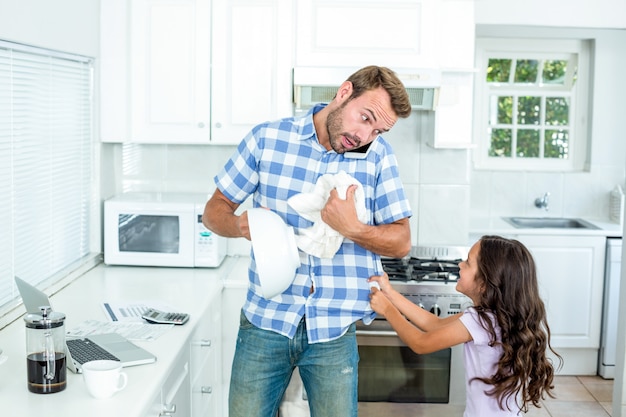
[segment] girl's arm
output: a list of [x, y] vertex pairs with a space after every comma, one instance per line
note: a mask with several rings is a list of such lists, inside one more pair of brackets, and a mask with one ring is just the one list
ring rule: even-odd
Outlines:
[[[455, 316], [440, 318], [418, 306], [396, 291], [390, 284], [387, 273], [380, 276], [372, 276], [368, 281], [378, 283], [380, 290], [402, 314], [416, 326], [424, 331], [428, 331], [433, 330], [455, 319]], [[378, 314], [386, 315], [385, 312], [376, 310], [373, 304], [376, 300], [372, 299], [372, 306]]]
[[[401, 340], [413, 351], [419, 354], [426, 354], [467, 342], [472, 340], [471, 336], [466, 328], [459, 319], [462, 313], [439, 320], [443, 324], [428, 331], [422, 331], [406, 319], [395, 306], [390, 303], [386, 309], [385, 317], [397, 333]], [[373, 298], [386, 298], [383, 294], [375, 288], [372, 288]], [[432, 314], [426, 311], [426, 314]]]
[[438, 317], [413, 303], [392, 288], [385, 273], [381, 276], [374, 276], [369, 280], [378, 282], [380, 289], [372, 288], [370, 303], [373, 309], [378, 313], [384, 316], [397, 333], [404, 343], [417, 353], [429, 353], [472, 340], [471, 336], [459, 319], [462, 313], [443, 318]]

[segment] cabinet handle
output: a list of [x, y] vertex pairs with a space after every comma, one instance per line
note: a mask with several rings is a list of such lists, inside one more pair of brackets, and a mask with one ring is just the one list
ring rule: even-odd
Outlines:
[[200, 391], [201, 391], [202, 394], [211, 394], [212, 392], [212, 387], [208, 386], [203, 386]]
[[211, 347], [211, 340], [209, 339], [204, 339], [200, 340], [200, 347]]
[[203, 128], [205, 127], [205, 123], [201, 122], [198, 123], [198, 128]]
[[163, 409], [159, 414], [159, 416], [166, 417], [166, 416], [170, 416], [175, 413], [176, 413], [176, 404], [165, 404], [163, 405]]

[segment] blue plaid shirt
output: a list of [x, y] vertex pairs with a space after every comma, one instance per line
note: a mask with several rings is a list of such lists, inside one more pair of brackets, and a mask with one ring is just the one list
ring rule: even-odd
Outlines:
[[[335, 174], [342, 170], [351, 175], [363, 185], [369, 225], [387, 224], [412, 215], [399, 175], [396, 158], [389, 144], [380, 136], [373, 141], [369, 154], [365, 159], [351, 159], [319, 145], [311, 116], [325, 106], [321, 104], [313, 108], [306, 116], [269, 122], [256, 126], [240, 143], [237, 150], [215, 178], [216, 185], [224, 195], [239, 205], [249, 196], [253, 194], [253, 207], [267, 207], [275, 212], [298, 233], [299, 229], [312, 227], [312, 223], [299, 216], [286, 202], [292, 195], [312, 191], [319, 177], [325, 174]], [[368, 277], [382, 273], [380, 256], [346, 239], [332, 259], [322, 259], [300, 252], [301, 265], [297, 270], [293, 284], [283, 293], [269, 300], [262, 297], [253, 252], [249, 269], [249, 288], [243, 310], [250, 322], [260, 328], [275, 331], [292, 339], [302, 318], [305, 314], [309, 343], [325, 342], [342, 336], [353, 322], [362, 319], [369, 324], [375, 315], [370, 306]], [[310, 294], [312, 284], [316, 290]]]

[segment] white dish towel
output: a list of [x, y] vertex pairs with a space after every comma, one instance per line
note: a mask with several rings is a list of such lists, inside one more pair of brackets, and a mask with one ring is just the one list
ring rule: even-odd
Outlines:
[[288, 199], [288, 204], [304, 218], [315, 223], [311, 228], [301, 229], [295, 237], [298, 248], [311, 255], [321, 258], [331, 258], [335, 255], [343, 241], [344, 237], [338, 232], [322, 221], [320, 212], [325, 205], [332, 189], [336, 188], [339, 197], [345, 200], [348, 187], [352, 185], [358, 185], [354, 195], [357, 218], [363, 223], [367, 222], [367, 216], [363, 186], [354, 178], [344, 171], [334, 174], [324, 174], [318, 179], [312, 192], [298, 194]]

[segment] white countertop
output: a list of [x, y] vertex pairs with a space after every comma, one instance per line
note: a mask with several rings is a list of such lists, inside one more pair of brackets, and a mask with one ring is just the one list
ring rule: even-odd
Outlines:
[[469, 230], [470, 235], [479, 235], [492, 234], [505, 236], [526, 234], [529, 235], [565, 235], [588, 236], [622, 237], [623, 229], [621, 225], [616, 223], [611, 223], [605, 220], [597, 220], [585, 218], [580, 218], [592, 224], [600, 229], [560, 228], [517, 228], [507, 222], [499, 217], [470, 217]]
[[236, 265], [247, 263], [228, 256], [220, 268], [163, 268], [110, 266], [100, 265], [79, 278], [51, 298], [54, 309], [66, 314], [66, 331], [88, 319], [107, 321], [101, 306], [102, 301], [125, 301], [156, 300], [190, 314], [190, 321], [182, 326], [176, 326], [154, 341], [134, 342], [157, 356], [157, 363], [124, 368], [128, 375], [128, 386], [110, 399], [97, 400], [88, 394], [81, 375], [67, 373], [67, 387], [64, 391], [52, 394], [36, 394], [28, 391], [26, 376], [25, 325], [21, 318], [0, 331], [0, 347], [8, 357], [8, 361], [0, 366], [0, 403], [2, 407], [2, 414], [14, 417], [38, 416], [55, 417], [141, 416], [146, 413], [145, 408], [159, 391], [161, 382], [170, 372], [170, 368], [179, 351], [183, 348], [197, 322], [204, 319], [200, 316], [215, 296], [220, 294], [226, 276]]

